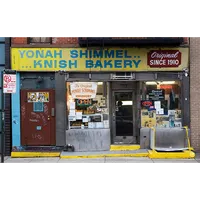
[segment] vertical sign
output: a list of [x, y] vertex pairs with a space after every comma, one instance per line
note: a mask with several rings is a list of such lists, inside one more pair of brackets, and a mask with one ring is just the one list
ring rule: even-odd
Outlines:
[[16, 93], [16, 75], [14, 74], [4, 74], [3, 77], [3, 93]]

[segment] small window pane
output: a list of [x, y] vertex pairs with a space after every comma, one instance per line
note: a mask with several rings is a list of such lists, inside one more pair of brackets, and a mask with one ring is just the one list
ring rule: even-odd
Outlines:
[[34, 102], [33, 105], [33, 111], [36, 112], [44, 112], [44, 109], [43, 102]]

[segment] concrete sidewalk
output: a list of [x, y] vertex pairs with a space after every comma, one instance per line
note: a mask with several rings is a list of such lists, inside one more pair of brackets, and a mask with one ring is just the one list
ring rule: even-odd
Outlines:
[[189, 159], [171, 160], [167, 159], [163, 160], [159, 159], [139, 158], [111, 158], [89, 159], [71, 159], [49, 158], [12, 158], [9, 157], [5, 158], [5, 163], [8, 163], [8, 168], [200, 168], [200, 156], [195, 159]]

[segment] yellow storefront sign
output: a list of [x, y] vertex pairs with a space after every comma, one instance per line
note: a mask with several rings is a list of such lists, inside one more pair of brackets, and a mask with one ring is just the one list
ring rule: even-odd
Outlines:
[[83, 71], [94, 72], [103, 71], [101, 72], [110, 71], [181, 71], [186, 68], [188, 68], [188, 48], [109, 48], [100, 49], [74, 48], [11, 48], [12, 69], [18, 71], [56, 71], [63, 70], [71, 72], [79, 72]]

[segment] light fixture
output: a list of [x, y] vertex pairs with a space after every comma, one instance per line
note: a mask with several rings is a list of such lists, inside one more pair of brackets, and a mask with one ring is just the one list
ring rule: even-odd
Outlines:
[[127, 105], [132, 105], [133, 104], [132, 101], [122, 101], [122, 106]]
[[96, 84], [100, 85], [103, 85], [103, 82], [99, 82]]
[[177, 82], [173, 81], [164, 81], [152, 82], [154, 81], [150, 82], [151, 81], [148, 82], [147, 80], [146, 85], [159, 85], [157, 84], [162, 85], [167, 85], [174, 84]]

